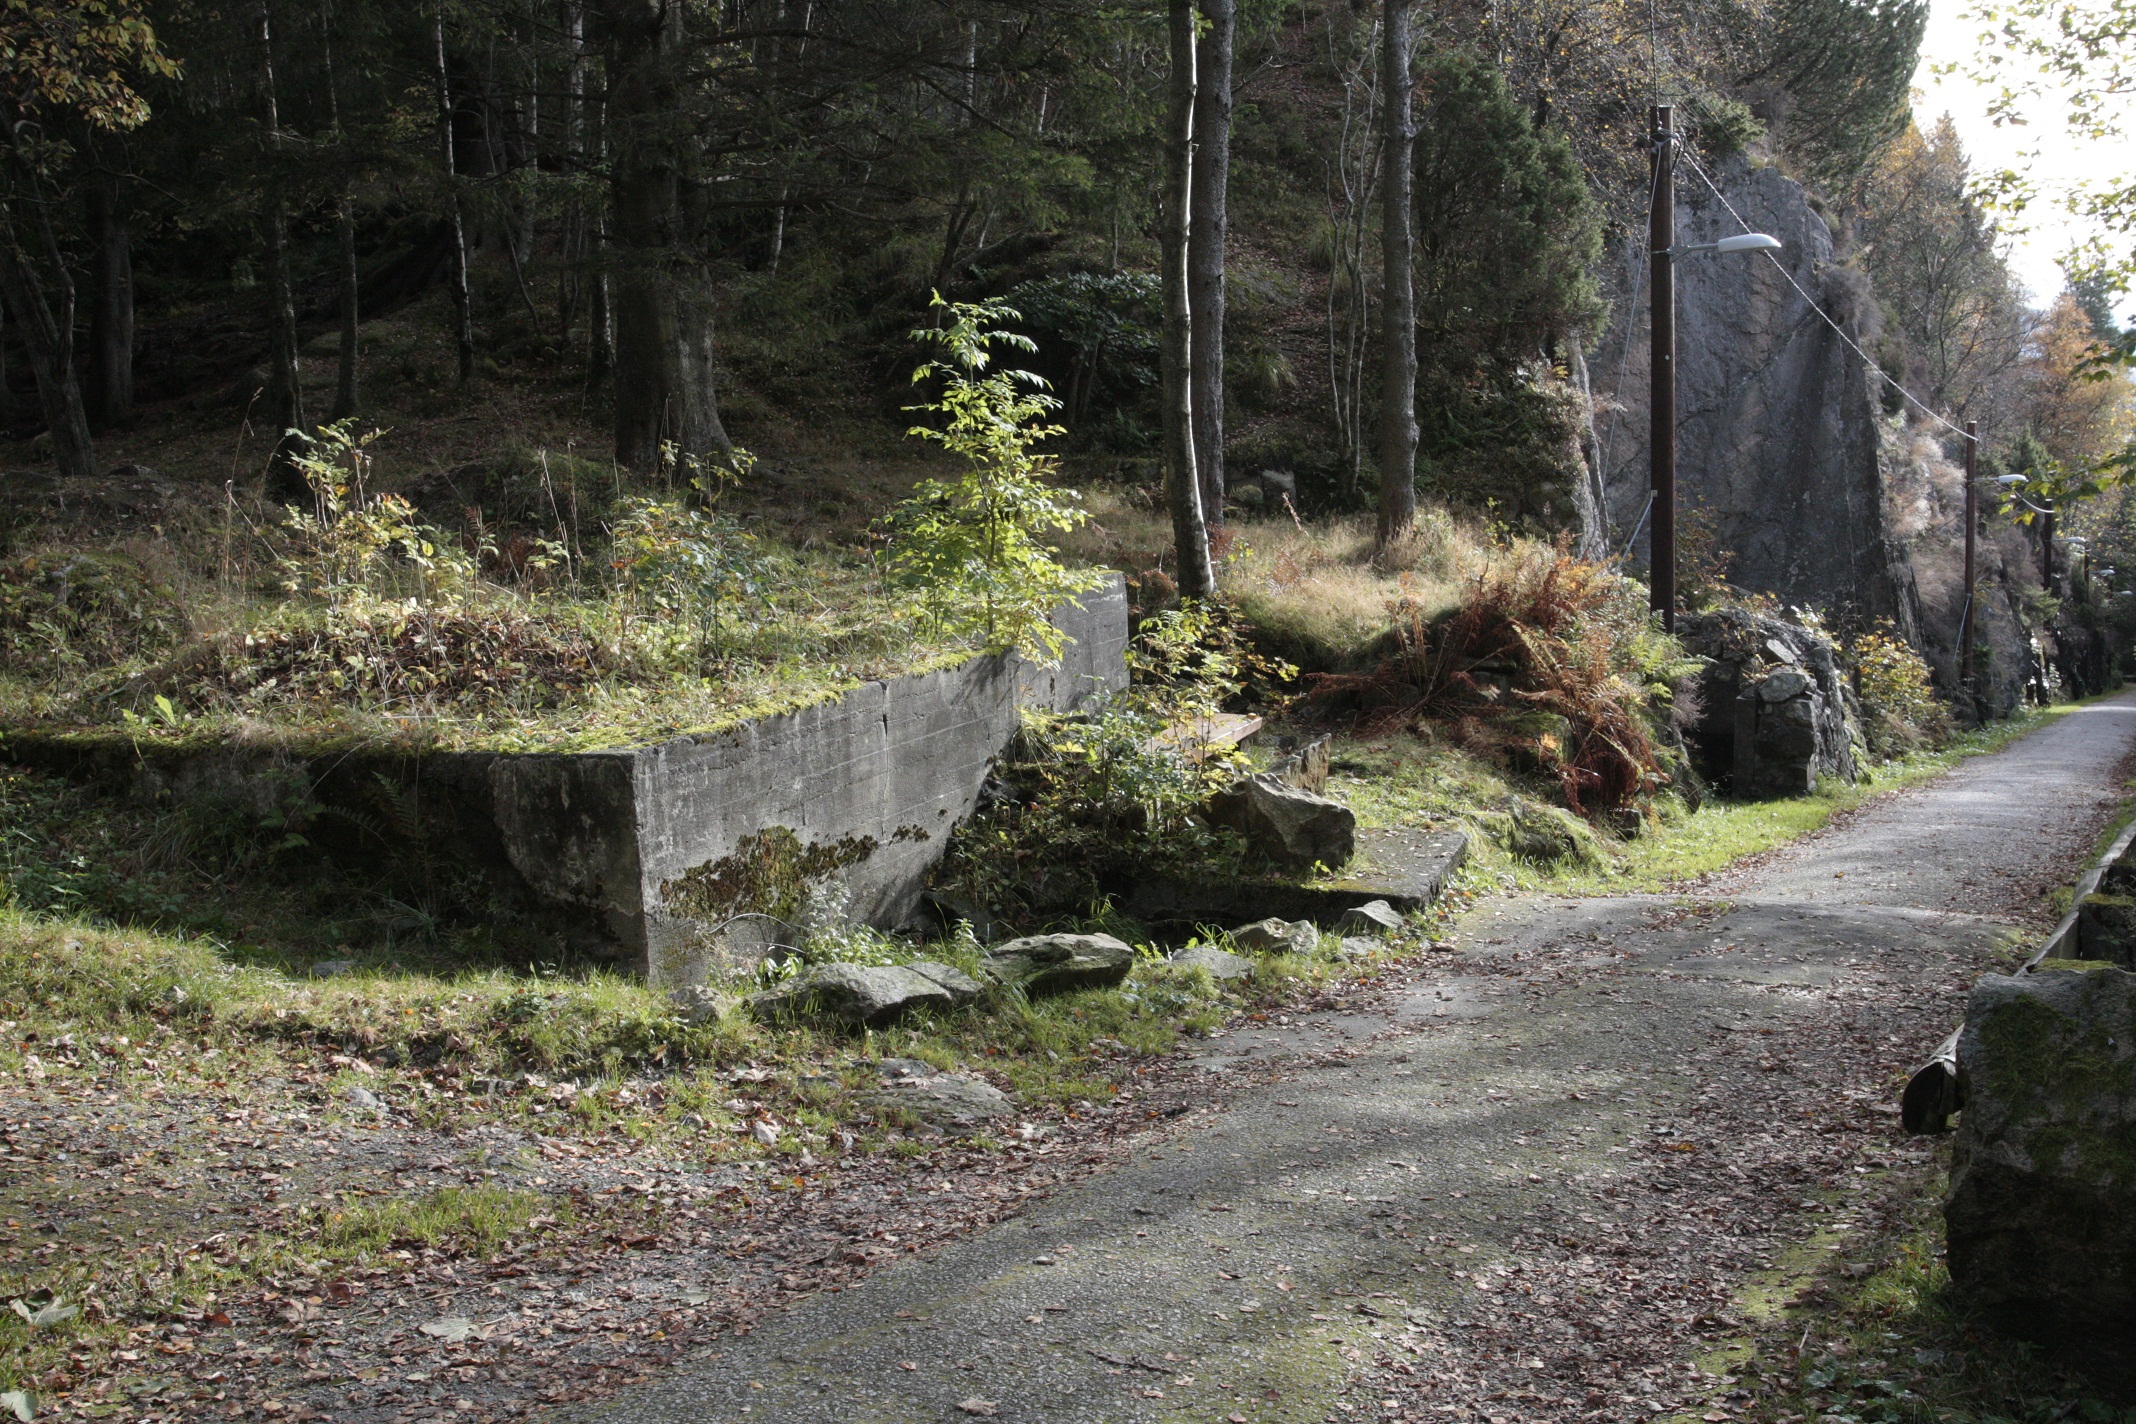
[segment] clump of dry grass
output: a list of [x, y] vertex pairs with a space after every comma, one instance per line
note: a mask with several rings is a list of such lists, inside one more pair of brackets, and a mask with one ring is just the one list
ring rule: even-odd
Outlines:
[[[1439, 507], [1420, 508], [1416, 532], [1393, 548], [1377, 551], [1369, 514], [1308, 521], [1282, 516], [1233, 520], [1220, 538], [1219, 591], [1253, 624], [1263, 648], [1312, 672], [1365, 667], [1382, 650], [1393, 622], [1414, 612], [1431, 619], [1459, 603], [1464, 585], [1486, 563], [1488, 544], [1483, 532]], [[1063, 542], [1066, 553], [1086, 561], [1112, 565], [1155, 587], [1161, 581], [1145, 578], [1151, 569], [1170, 577], [1174, 567], [1169, 520], [1162, 506], [1143, 491], [1101, 487], [1085, 495], [1093, 519]]]
[[1397, 619], [1389, 651], [1370, 671], [1316, 675], [1307, 702], [1327, 714], [1352, 717], [1367, 732], [1441, 723], [1464, 747], [1529, 765], [1556, 780], [1567, 808], [1583, 814], [1636, 804], [1669, 782], [1652, 725], [1657, 714], [1649, 688], [1681, 658], [1680, 648], [1650, 625], [1634, 585], [1602, 565], [1573, 558], [1562, 540], [1556, 546], [1522, 543], [1505, 550], [1470, 581], [1456, 607], [1443, 618], [1405, 609]]

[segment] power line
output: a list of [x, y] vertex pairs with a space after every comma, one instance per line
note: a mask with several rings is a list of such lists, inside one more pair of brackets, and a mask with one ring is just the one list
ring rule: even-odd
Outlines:
[[[1626, 309], [1625, 332], [1619, 359], [1610, 389], [1612, 398], [1610, 415], [1598, 442], [1597, 457], [1599, 482], [1602, 494], [1600, 513], [1602, 519], [1605, 545], [1613, 540], [1607, 494], [1611, 451], [1618, 420], [1622, 412], [1621, 394], [1625, 372], [1636, 332], [1636, 321], [1628, 314], [1638, 309], [1649, 265], [1649, 241], [1643, 230], [1638, 240], [1638, 252], [1634, 267], [1634, 283]], [[1654, 203], [1660, 172], [1657, 166], [1650, 173], [1649, 207]]]
[[[1885, 383], [1929, 417], [1961, 437], [1967, 435], [1963, 428], [1931, 407], [1886, 372], [1883, 367], [1851, 338], [1841, 324], [1828, 314], [1804, 288], [1783, 263], [1769, 250], [1762, 253], [1803, 300], [1878, 376]], [[1745, 233], [1753, 231], [1700, 164], [1689, 146], [1681, 146], [1679, 152]]]

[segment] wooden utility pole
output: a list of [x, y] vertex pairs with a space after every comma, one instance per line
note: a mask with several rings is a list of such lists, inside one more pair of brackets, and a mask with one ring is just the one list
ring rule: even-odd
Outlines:
[[1976, 563], [1977, 489], [1976, 482], [1977, 422], [1968, 420], [1965, 427], [1964, 462], [1964, 546], [1963, 579], [1964, 598], [1959, 629], [1960, 653], [1960, 695], [1971, 698], [1973, 682], [1973, 623]]
[[1650, 607], [1661, 614], [1665, 630], [1674, 632], [1676, 613], [1676, 389], [1673, 267], [1674, 225], [1672, 105], [1652, 107], [1652, 195], [1650, 211], [1651, 306], [1650, 449], [1651, 470], [1650, 559]]

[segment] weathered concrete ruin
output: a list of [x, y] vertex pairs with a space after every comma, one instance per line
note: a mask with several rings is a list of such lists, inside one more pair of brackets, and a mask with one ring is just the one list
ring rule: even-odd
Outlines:
[[1126, 685], [1127, 597], [1118, 579], [1055, 615], [1070, 640], [1059, 667], [1043, 668], [1012, 655], [975, 657], [947, 669], [866, 683], [835, 700], [711, 733], [592, 753], [414, 752], [338, 748], [308, 753], [273, 744], [139, 749], [123, 738], [10, 737], [9, 754], [160, 801], [240, 803], [251, 815], [303, 813], [315, 848], [416, 882], [476, 885], [495, 919], [523, 924], [578, 952], [612, 957], [658, 984], [687, 985], [801, 932], [795, 920], [824, 913], [889, 927], [909, 919], [951, 829], [975, 807], [992, 761], [1018, 732], [1025, 708], [1072, 711]]

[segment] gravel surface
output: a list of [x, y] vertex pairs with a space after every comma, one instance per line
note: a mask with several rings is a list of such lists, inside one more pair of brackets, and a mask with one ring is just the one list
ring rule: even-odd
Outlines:
[[1453, 952], [1386, 978], [1372, 997], [1219, 1039], [1183, 1070], [1199, 1107], [1114, 1167], [1038, 1202], [998, 1227], [797, 1305], [605, 1405], [564, 1415], [613, 1423], [756, 1419], [787, 1421], [1080, 1420], [1591, 1419], [1730, 1418], [1733, 1380], [1700, 1367], [1766, 1295], [1817, 1290], [1815, 1264], [1859, 1272], [1849, 1242], [1877, 1239], [1884, 1168], [1922, 1168], [1930, 1149], [1897, 1135], [1894, 1091], [1909, 1067], [1956, 1019], [1969, 983], [2047, 915], [2043, 892], [2074, 877], [2117, 797], [2120, 766], [2136, 737], [2136, 697], [2074, 711], [1998, 755], [1873, 803], [1840, 826], [1682, 897], [1500, 901], [1468, 916]]

